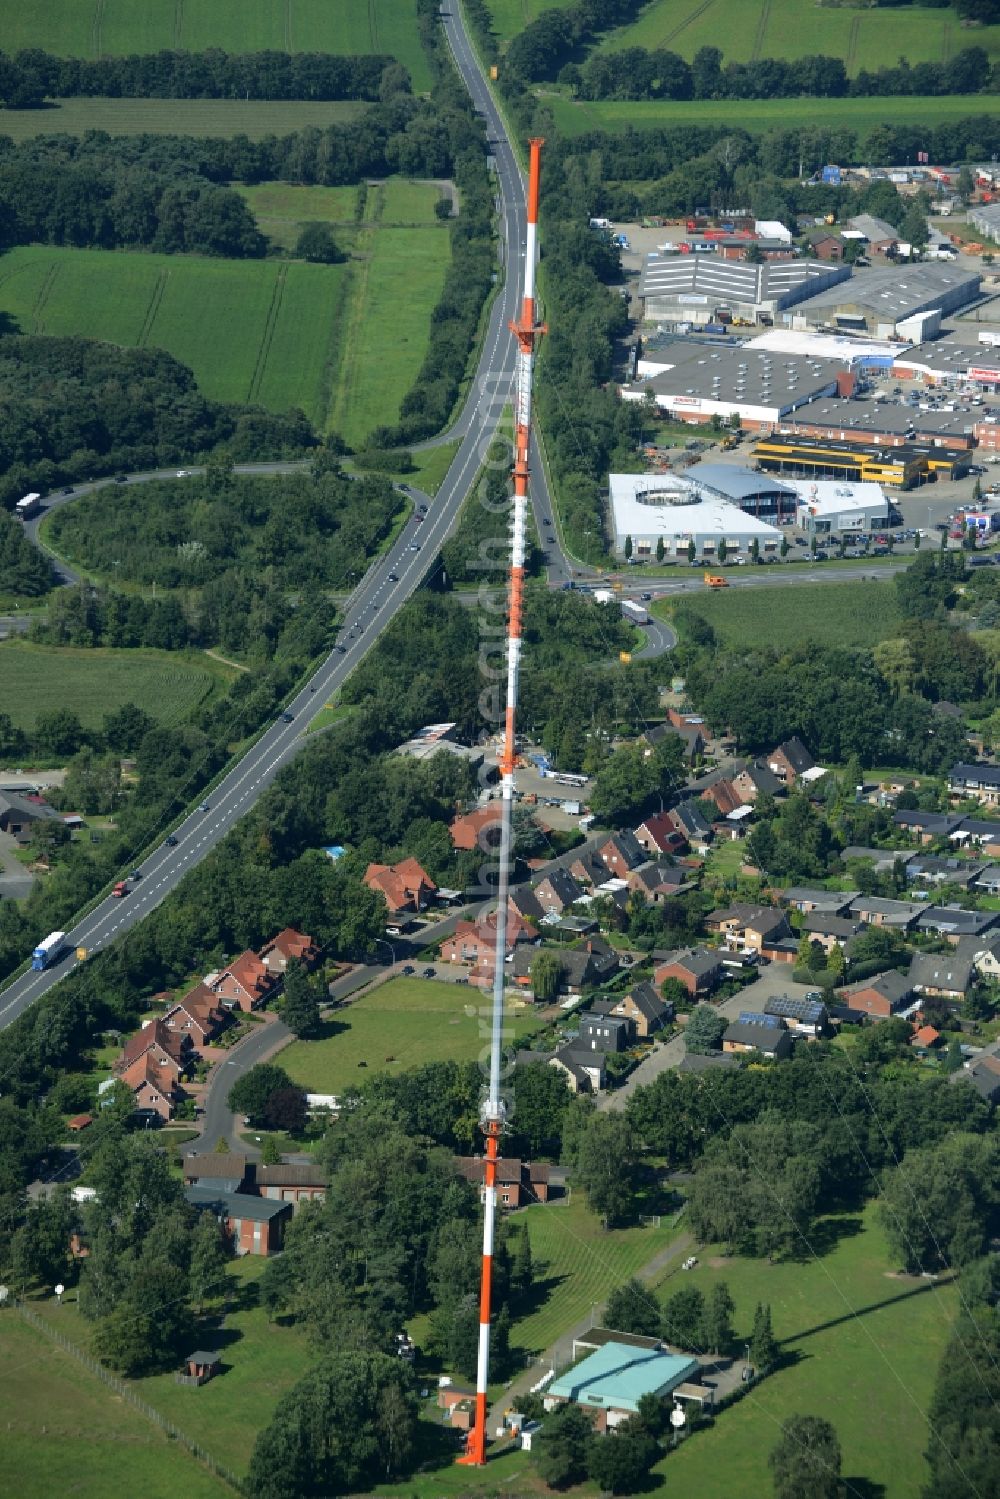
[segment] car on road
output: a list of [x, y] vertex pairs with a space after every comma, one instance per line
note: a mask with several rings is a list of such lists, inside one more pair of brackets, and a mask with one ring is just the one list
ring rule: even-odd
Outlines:
[[189, 476], [189, 471], [183, 470], [178, 470], [175, 476], [179, 479]]
[[167, 847], [176, 847], [178, 844], [178, 838], [172, 834], [167, 836], [165, 842]]
[[281, 714], [281, 721], [284, 723], [291, 723], [294, 719], [294, 715], [287, 711]]
[[404, 964], [401, 969], [401, 973], [404, 975], [411, 975], [415, 970], [413, 964]]
[[137, 881], [143, 879], [143, 873], [141, 869], [137, 868], [131, 871], [130, 879]]
[[115, 474], [114, 481], [117, 484], [123, 484], [128, 482], [128, 476], [123, 473]]
[[409, 548], [409, 552], [419, 552], [421, 548], [419, 543], [412, 543]]
[[426, 979], [435, 978], [435, 970], [433, 966], [427, 966], [422, 973], [422, 977]]
[[71, 495], [74, 493], [74, 489], [73, 485], [63, 486], [62, 493], [64, 495]]
[[112, 897], [119, 898], [126, 896], [129, 892], [129, 888], [126, 881], [118, 881], [114, 886], [112, 892]]
[[414, 517], [414, 521], [417, 525], [423, 523], [425, 518], [424, 515], [418, 513]]
[[426, 514], [428, 508], [426, 504], [422, 503], [417, 507], [419, 514]]
[[643, 592], [641, 595], [641, 601], [646, 602], [651, 601], [653, 596], [651, 592]]
[[333, 648], [337, 653], [342, 655], [346, 654], [346, 647], [342, 645], [337, 645]]
[[388, 577], [388, 581], [393, 582], [398, 582], [398, 576], [395, 572], [391, 572], [387, 575]]
[[551, 520], [547, 518], [543, 518], [543, 526], [551, 528], [552, 524]]
[[198, 807], [198, 811], [202, 813], [207, 813], [210, 809], [210, 805], [206, 802], [201, 802]]

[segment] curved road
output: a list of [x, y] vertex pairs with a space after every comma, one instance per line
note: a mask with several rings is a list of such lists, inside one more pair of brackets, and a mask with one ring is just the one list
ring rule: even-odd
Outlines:
[[[345, 607], [346, 624], [335, 649], [286, 706], [292, 721], [272, 723], [210, 793], [204, 806], [192, 811], [173, 830], [177, 846], [162, 844], [142, 862], [142, 877], [123, 900], [107, 896], [66, 933], [67, 956], [46, 971], [24, 973], [0, 993], [0, 1028], [7, 1025], [76, 967], [75, 948], [100, 951], [157, 907], [193, 866], [206, 856], [258, 799], [303, 744], [302, 728], [317, 706], [337, 691], [420, 583], [452, 527], [484, 459], [488, 443], [512, 395], [515, 358], [508, 322], [518, 314], [521, 262], [525, 253], [524, 184], [517, 160], [457, 16], [451, 14], [444, 23], [459, 68], [486, 122], [492, 145], [500, 210], [499, 228], [509, 272], [491, 309], [476, 375], [464, 412], [447, 436], [460, 438], [460, 447], [424, 519], [410, 518], [391, 550], [372, 565]], [[261, 471], [274, 471], [281, 466], [259, 465]]]

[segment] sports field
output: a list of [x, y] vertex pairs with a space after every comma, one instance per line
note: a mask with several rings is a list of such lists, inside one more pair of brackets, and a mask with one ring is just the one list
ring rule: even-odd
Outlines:
[[1000, 95], [898, 96], [884, 100], [873, 98], [827, 99], [808, 98], [743, 101], [574, 101], [563, 95], [553, 94], [544, 96], [561, 133], [572, 136], [591, 131], [621, 131], [679, 124], [720, 124], [753, 131], [797, 127], [808, 124], [833, 128], [844, 127], [863, 132], [882, 124], [924, 124], [931, 126], [968, 116], [995, 116], [1000, 110]]
[[147, 649], [125, 650], [41, 646], [19, 641], [0, 643], [0, 702], [16, 727], [30, 730], [39, 714], [61, 709], [75, 713], [86, 728], [100, 728], [105, 715], [130, 702], [146, 710], [163, 724], [177, 723], [233, 676], [229, 669], [207, 657]]
[[[317, 1040], [294, 1042], [280, 1053], [279, 1062], [293, 1079], [311, 1091], [339, 1093], [379, 1071], [394, 1073], [442, 1060], [468, 1061], [477, 1059], [490, 1042], [479, 1015], [484, 1002], [480, 993], [471, 986], [414, 978], [393, 979], [335, 1013], [325, 1036]], [[520, 1042], [538, 1027], [537, 1019], [527, 1007], [509, 1020], [511, 1042]]]
[[[675, 1274], [659, 1291], [663, 1298], [677, 1290], [681, 1281], [706, 1293], [717, 1280], [726, 1280], [736, 1305], [734, 1324], [739, 1334], [749, 1334], [757, 1301], [771, 1303], [774, 1332], [789, 1363], [740, 1403], [719, 1416], [712, 1430], [697, 1433], [661, 1466], [671, 1492], [708, 1499], [770, 1494], [773, 1490], [766, 1460], [785, 1417], [796, 1412], [822, 1415], [832, 1422], [840, 1439], [848, 1495], [879, 1495], [889, 1499], [918, 1499], [929, 1476], [923, 1453], [927, 1438], [926, 1417], [941, 1356], [957, 1305], [956, 1287], [895, 1275], [871, 1208], [863, 1215], [832, 1220], [821, 1226], [819, 1257], [770, 1265], [762, 1260], [718, 1261], [708, 1250], [690, 1275]], [[822, 1252], [832, 1237], [836, 1247]]]
[[[793, 58], [814, 53], [843, 58], [849, 73], [891, 65], [902, 55], [912, 63], [946, 60], [966, 46], [983, 46], [992, 58], [1000, 56], [1000, 25], [964, 29], [952, 8], [865, 9], [858, 6], [820, 6], [813, 0], [649, 0], [633, 23], [604, 34], [596, 50], [609, 51], [630, 47], [671, 50], [690, 60], [701, 46], [718, 47], [726, 61], [748, 61], [766, 57]], [[562, 0], [486, 0], [502, 46], [540, 14]]]
[[13, 1310], [4, 1311], [0, 1344], [0, 1384], [4, 1412], [3, 1465], [5, 1491], [25, 1499], [49, 1499], [56, 1494], [74, 1495], [78, 1499], [100, 1499], [129, 1490], [150, 1499], [174, 1499], [179, 1493], [194, 1499], [221, 1499], [232, 1492], [164, 1434], [161, 1428], [141, 1415], [70, 1356], [24, 1322]]
[[[831, 645], [869, 647], [893, 635], [901, 623], [893, 582], [848, 581], [833, 583], [799, 584], [780, 587], [734, 587], [718, 592], [704, 592], [686, 596], [682, 608], [697, 614], [711, 624], [722, 644], [735, 648], [745, 646], [748, 641], [767, 639], [777, 621], [785, 642], [801, 642], [809, 639]], [[668, 621], [673, 613], [667, 605], [657, 604], [653, 612]]]
[[347, 101], [316, 102], [220, 100], [120, 99], [73, 97], [45, 109], [3, 110], [0, 114], [0, 133], [19, 141], [50, 134], [84, 135], [88, 130], [100, 130], [114, 136], [181, 134], [198, 138], [226, 138], [241, 134], [258, 141], [269, 135], [283, 136], [308, 127], [321, 129], [359, 117], [369, 106], [363, 102]]
[[164, 49], [199, 51], [214, 47], [234, 53], [274, 50], [293, 52], [323, 52], [348, 55], [393, 54], [409, 69], [416, 91], [430, 88], [430, 75], [418, 37], [415, 0], [138, 0], [30, 0], [0, 0], [0, 32], [5, 50], [12, 52], [37, 46], [57, 55], [91, 57], [152, 53]]
[[[298, 406], [321, 430], [333, 425], [352, 444], [361, 442], [376, 423], [392, 422], [421, 365], [431, 329], [431, 316], [447, 272], [450, 244], [446, 226], [432, 217], [438, 190], [432, 186], [393, 181], [369, 190], [365, 223], [341, 236], [352, 259], [332, 267], [274, 260], [244, 261], [33, 246], [17, 248], [0, 258], [0, 306], [25, 333], [76, 334], [128, 346], [162, 347], [191, 368], [204, 394], [223, 401], [255, 403], [279, 412]], [[294, 243], [300, 221], [290, 216], [303, 212], [303, 221], [351, 210], [355, 189], [299, 189], [277, 185], [271, 198], [289, 217], [279, 223], [287, 243]], [[416, 230], [382, 227], [383, 212], [399, 215], [397, 220], [423, 224]]]

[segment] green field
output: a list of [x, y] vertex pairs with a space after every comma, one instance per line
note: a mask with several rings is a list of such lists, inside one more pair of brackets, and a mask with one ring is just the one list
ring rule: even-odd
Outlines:
[[179, 1493], [194, 1499], [223, 1499], [231, 1490], [70, 1356], [8, 1310], [3, 1313], [0, 1337], [0, 1386], [4, 1419], [3, 1466], [5, 1491], [25, 1499], [49, 1499], [58, 1494], [72, 1495], [79, 1499], [106, 1499], [109, 1494], [140, 1493], [147, 1499], [175, 1499]]
[[418, 36], [415, 0], [33, 0], [28, 6], [15, 0], [0, 0], [0, 33], [7, 52], [36, 46], [58, 55], [90, 58], [177, 49], [199, 51], [213, 47], [236, 53], [270, 50], [358, 55], [391, 53], [409, 69], [415, 90], [428, 90], [431, 79]]
[[[750, 1329], [757, 1300], [771, 1303], [775, 1334], [790, 1362], [734, 1408], [722, 1412], [712, 1430], [695, 1435], [661, 1465], [670, 1492], [710, 1499], [765, 1495], [773, 1492], [766, 1459], [778, 1436], [780, 1423], [793, 1412], [823, 1415], [833, 1423], [841, 1443], [849, 1495], [884, 1495], [886, 1499], [917, 1499], [929, 1475], [922, 1453], [927, 1439], [926, 1417], [938, 1366], [957, 1305], [956, 1288], [893, 1275], [883, 1239], [870, 1211], [862, 1218], [840, 1220], [837, 1246], [819, 1260], [769, 1265], [763, 1260], [734, 1260], [712, 1269], [709, 1252], [685, 1281], [706, 1293], [719, 1278], [727, 1281], [736, 1305], [734, 1323], [739, 1333]], [[678, 1288], [679, 1274], [660, 1293], [669, 1294]]]
[[164, 724], [178, 723], [233, 675], [225, 666], [203, 655], [153, 650], [125, 650], [55, 647], [10, 641], [0, 644], [0, 701], [16, 727], [30, 730], [39, 714], [63, 708], [76, 714], [86, 728], [100, 728], [105, 715], [132, 701]]
[[[649, 0], [635, 21], [603, 35], [596, 50], [611, 51], [631, 47], [671, 50], [690, 60], [701, 46], [719, 47], [726, 61], [748, 61], [766, 57], [793, 58], [814, 53], [843, 58], [849, 73], [893, 64], [901, 54], [911, 62], [947, 60], [964, 47], [983, 46], [992, 58], [1000, 57], [1000, 25], [963, 29], [953, 9], [906, 8], [905, 12], [849, 6], [820, 6], [813, 0]], [[502, 46], [540, 14], [562, 0], [486, 0]]]
[[7, 135], [18, 141], [49, 134], [82, 135], [93, 129], [117, 136], [180, 134], [200, 138], [245, 135], [253, 141], [272, 135], [283, 136], [308, 127], [320, 129], [358, 117], [368, 107], [365, 103], [350, 101], [314, 102], [219, 100], [123, 99], [74, 97], [47, 109], [9, 110], [0, 111], [0, 136]]
[[[0, 259], [0, 310], [11, 315], [22, 332], [95, 337], [125, 346], [162, 347], [192, 369], [204, 394], [226, 402], [251, 402], [279, 412], [298, 406], [321, 430], [333, 424], [350, 443], [360, 443], [375, 424], [394, 421], [422, 363], [450, 255], [449, 231], [432, 214], [439, 192], [433, 185], [391, 181], [369, 191], [364, 224], [339, 235], [352, 257], [344, 264], [325, 266], [274, 260], [244, 261], [33, 246], [14, 249]], [[287, 243], [294, 243], [299, 222], [352, 213], [356, 190], [294, 187], [255, 188], [254, 208], [269, 207]], [[382, 227], [385, 213], [418, 228]]]
[[[479, 1015], [485, 1001], [476, 988], [431, 980], [401, 978], [389, 981], [337, 1012], [324, 1037], [314, 1041], [294, 1042], [280, 1053], [280, 1063], [292, 1079], [312, 1091], [339, 1093], [379, 1071], [394, 1073], [442, 1060], [470, 1061], [480, 1057], [490, 1041]], [[512, 1041], [521, 1042], [537, 1028], [539, 1021], [527, 1008], [508, 1020]], [[367, 1073], [358, 1066], [365, 1062]]]
[[[357, 218], [358, 190], [356, 186], [297, 186], [280, 182], [269, 182], [252, 186], [236, 186], [251, 208], [262, 232], [283, 249], [293, 250], [302, 226], [311, 222], [324, 222], [337, 229], [336, 240], [342, 250], [353, 252], [357, 247]], [[429, 185], [394, 178], [368, 190], [372, 203], [365, 206], [365, 224], [377, 223], [380, 228], [418, 228], [439, 226], [433, 209], [439, 193]]]
[[[797, 643], [807, 639], [836, 646], [870, 646], [893, 635], [901, 622], [893, 583], [844, 582], [833, 583], [797, 584], [784, 587], [744, 587], [694, 594], [682, 602], [710, 623], [723, 644], [732, 647], [745, 646], [748, 641], [768, 639], [777, 625], [786, 644]], [[654, 605], [657, 616], [670, 620], [672, 609], [664, 602]]]
[[874, 98], [822, 99], [810, 98], [743, 101], [687, 101], [591, 102], [575, 101], [561, 94], [544, 96], [560, 132], [570, 136], [592, 131], [622, 132], [628, 129], [647, 129], [681, 123], [721, 124], [753, 131], [796, 127], [807, 124], [831, 128], [844, 127], [864, 132], [882, 124], [940, 124], [966, 116], [995, 115], [1000, 111], [1000, 96], [979, 94], [929, 97], [896, 96], [889, 100]]

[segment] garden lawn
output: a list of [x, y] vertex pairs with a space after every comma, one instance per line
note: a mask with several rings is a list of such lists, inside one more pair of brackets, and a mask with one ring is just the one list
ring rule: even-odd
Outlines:
[[361, 101], [290, 101], [192, 100], [73, 97], [45, 109], [4, 110], [0, 116], [0, 133], [19, 141], [47, 134], [83, 135], [90, 130], [100, 130], [119, 137], [143, 134], [168, 135], [182, 134], [199, 138], [244, 135], [255, 141], [270, 135], [282, 136], [307, 127], [322, 129], [359, 117], [369, 106]]
[[198, 653], [171, 652], [148, 649], [123, 650], [42, 646], [19, 641], [0, 643], [0, 701], [16, 727], [30, 731], [39, 714], [64, 709], [76, 714], [86, 729], [101, 728], [104, 717], [130, 702], [147, 711], [163, 724], [175, 724], [185, 719], [192, 709], [214, 694], [233, 675], [226, 667]]
[[109, 0], [32, 0], [28, 6], [16, 0], [0, 0], [0, 29], [6, 50], [12, 53], [24, 48], [41, 47], [56, 55], [94, 57], [175, 49], [199, 51], [214, 47], [238, 54], [273, 49], [290, 52], [322, 52], [346, 55], [388, 54], [397, 57], [410, 71], [415, 90], [427, 90], [430, 85], [429, 68], [418, 37], [415, 0], [237, 0]]
[[[311, 1091], [337, 1094], [377, 1071], [397, 1072], [442, 1060], [468, 1061], [477, 1059], [489, 1045], [488, 1015], [485, 1028], [479, 1014], [486, 1002], [478, 990], [470, 986], [415, 978], [393, 979], [337, 1011], [319, 1040], [293, 1042], [281, 1052], [278, 1060], [294, 1081]], [[509, 1017], [509, 1041], [521, 1042], [538, 1027], [538, 1020], [528, 1008]]]
[[742, 101], [696, 101], [582, 102], [554, 93], [545, 97], [560, 132], [570, 137], [591, 131], [621, 132], [631, 128], [639, 130], [679, 124], [719, 124], [755, 131], [811, 125], [832, 128], [849, 128], [862, 132], [883, 124], [934, 125], [969, 116], [995, 116], [1000, 110], [1000, 95], [896, 96], [891, 99], [867, 98], [828, 99], [806, 98]]
[[596, 1215], [588, 1209], [583, 1192], [575, 1189], [569, 1199], [531, 1206], [516, 1218], [528, 1228], [539, 1301], [537, 1309], [514, 1322], [512, 1343], [533, 1353], [542, 1352], [577, 1324], [586, 1321], [595, 1305], [604, 1303], [612, 1290], [637, 1273], [683, 1232], [683, 1220], [674, 1228], [666, 1217], [659, 1227], [635, 1227], [605, 1231]]
[[10, 1311], [3, 1312], [0, 1342], [0, 1385], [3, 1413], [3, 1475], [5, 1492], [23, 1499], [52, 1499], [52, 1495], [73, 1495], [75, 1499], [103, 1499], [128, 1492], [150, 1499], [222, 1499], [232, 1491], [163, 1433], [160, 1427], [140, 1414], [70, 1356]]
[[[736, 1333], [748, 1336], [757, 1301], [770, 1302], [775, 1333], [790, 1364], [763, 1382], [753, 1395], [720, 1415], [713, 1428], [695, 1435], [661, 1465], [672, 1492], [707, 1499], [733, 1499], [734, 1495], [763, 1495], [772, 1492], [767, 1460], [783, 1420], [792, 1413], [820, 1414], [833, 1422], [843, 1450], [845, 1478], [857, 1485], [847, 1492], [884, 1494], [887, 1499], [917, 1499], [930, 1475], [922, 1453], [927, 1440], [927, 1414], [938, 1366], [958, 1303], [957, 1287], [893, 1275], [884, 1239], [870, 1208], [865, 1215], [826, 1221], [836, 1245], [820, 1259], [770, 1265], [761, 1260], [732, 1260], [712, 1269], [710, 1251], [701, 1252], [699, 1266], [682, 1280], [706, 1293], [717, 1280], [726, 1280], [734, 1299]], [[682, 1282], [679, 1273], [660, 1292], [670, 1295]]]
[[[748, 640], [767, 640], [777, 626], [785, 643], [796, 644], [808, 639], [836, 646], [871, 646], [894, 635], [901, 623], [893, 583], [848, 582], [801, 584], [778, 588], [744, 587], [687, 596], [679, 607], [683, 610], [689, 609], [711, 624], [721, 642], [731, 647], [744, 646]], [[654, 614], [669, 621], [673, 612], [670, 606], [660, 601], [653, 606]]]

